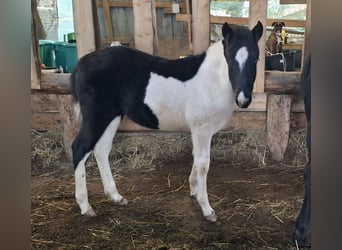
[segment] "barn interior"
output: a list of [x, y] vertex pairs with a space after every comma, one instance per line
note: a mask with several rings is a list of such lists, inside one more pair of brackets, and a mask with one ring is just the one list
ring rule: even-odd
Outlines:
[[[31, 122], [32, 140], [33, 206], [32, 217], [34, 232], [32, 239], [33, 249], [40, 249], [52, 247], [62, 249], [83, 249], [96, 248], [102, 239], [101, 248], [109, 249], [112, 244], [118, 244], [118, 249], [203, 249], [244, 249], [289, 249], [293, 247], [289, 241], [295, 219], [301, 207], [303, 187], [302, 171], [306, 160], [305, 137], [307, 123], [300, 88], [300, 76], [304, 59], [310, 52], [311, 20], [311, 0], [205, 0], [31, 0], [32, 7], [31, 80]], [[191, 149], [189, 135], [180, 131], [171, 131], [160, 134], [140, 126], [125, 118], [120, 127], [118, 151], [110, 156], [114, 164], [129, 166], [126, 175], [120, 170], [112, 170], [123, 183], [130, 177], [137, 181], [135, 171], [141, 174], [147, 188], [150, 180], [162, 176], [159, 185], [166, 185], [161, 194], [155, 186], [147, 193], [145, 198], [150, 201], [154, 199], [164, 202], [165, 210], [147, 206], [146, 211], [151, 210], [159, 216], [153, 219], [133, 211], [143, 205], [144, 194], [136, 191], [133, 181], [122, 184], [130, 196], [139, 195], [129, 212], [112, 205], [101, 196], [101, 187], [94, 183], [99, 181], [98, 171], [91, 170], [89, 180], [98, 192], [93, 198], [105, 205], [100, 216], [100, 222], [110, 221], [110, 227], [101, 227], [93, 221], [80, 218], [73, 197], [71, 157], [71, 144], [77, 132], [77, 127], [72, 106], [69, 77], [79, 58], [92, 51], [119, 44], [139, 49], [155, 55], [174, 59], [204, 52], [209, 44], [220, 39], [223, 22], [253, 27], [259, 19], [266, 28], [259, 44], [260, 56], [252, 103], [248, 109], [236, 109], [230, 122], [222, 133], [215, 137], [214, 146], [225, 149], [212, 154], [216, 159], [215, 166], [224, 173], [237, 176], [237, 181], [221, 178], [218, 172], [208, 179], [217, 177], [223, 183], [246, 186], [245, 193], [250, 192], [257, 184], [258, 195], [255, 200], [246, 198], [218, 199], [226, 194], [224, 190], [219, 191], [220, 195], [212, 194], [212, 198], [223, 213], [230, 213], [222, 216], [221, 226], [209, 226], [201, 222], [188, 206], [186, 183], [187, 173], [191, 165]], [[46, 228], [42, 218], [54, 220], [60, 214], [73, 213], [65, 227], [71, 231], [71, 223], [87, 225], [86, 234], [95, 241], [89, 242], [86, 237], [81, 237], [79, 243], [72, 243], [63, 227], [66, 221], [60, 221], [56, 235], [62, 235], [61, 240], [53, 239], [54, 233]], [[282, 52], [275, 54], [264, 53], [266, 44], [273, 30], [273, 22], [284, 22]], [[168, 208], [172, 204], [172, 200], [164, 200], [163, 194], [167, 194], [184, 200], [185, 211], [190, 214], [189, 218], [181, 217], [182, 213]], [[131, 237], [121, 236], [127, 244], [119, 243], [111, 233], [127, 232]], [[175, 166], [185, 163], [184, 168], [173, 174], [170, 167], [161, 167], [162, 165]], [[155, 146], [155, 155], [144, 155], [143, 151], [148, 150], [147, 144]], [[262, 228], [262, 218], [269, 216], [277, 222], [277, 227], [268, 220]], [[196, 231], [184, 233], [184, 230], [206, 229], [208, 238]], [[126, 228], [123, 224], [130, 212], [134, 214]], [[162, 144], [154, 145], [155, 141], [163, 143], [165, 138], [171, 141], [171, 146]], [[39, 191], [43, 184], [51, 185], [51, 190]], [[176, 230], [172, 223], [179, 220], [181, 228]], [[177, 154], [184, 160], [180, 163], [174, 162]], [[178, 241], [174, 230], [185, 237]], [[237, 217], [244, 218], [247, 222], [242, 226]], [[173, 147], [176, 143], [173, 137], [184, 144]], [[226, 235], [230, 221], [234, 226]], [[160, 230], [159, 235], [145, 230]], [[244, 179], [241, 171], [247, 172], [248, 179]], [[223, 169], [229, 160], [231, 169]], [[129, 142], [121, 147], [122, 138]], [[166, 154], [166, 159], [157, 157], [161, 154]], [[262, 172], [260, 179], [252, 178]], [[182, 207], [182, 200], [174, 206]], [[239, 169], [245, 162], [246, 170]], [[291, 193], [293, 197], [286, 197], [286, 192]], [[69, 191], [62, 191], [64, 184]], [[118, 218], [112, 216], [118, 211]], [[63, 179], [70, 181], [67, 186]], [[63, 193], [58, 196], [55, 191]], [[266, 202], [261, 198], [267, 196]], [[166, 217], [167, 212], [173, 216]], [[153, 138], [160, 135], [161, 139]], [[92, 158], [91, 165], [95, 165]], [[246, 230], [255, 226], [253, 230]]]

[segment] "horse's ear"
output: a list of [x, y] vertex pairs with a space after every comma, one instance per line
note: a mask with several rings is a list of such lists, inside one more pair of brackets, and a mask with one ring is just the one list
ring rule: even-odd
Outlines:
[[227, 22], [225, 22], [222, 27], [222, 34], [224, 39], [230, 39], [233, 34], [233, 30], [232, 29]]
[[263, 33], [263, 26], [261, 22], [259, 20], [258, 22], [252, 30], [252, 33], [256, 41], [258, 41], [261, 37]]
[[274, 27], [272, 26], [276, 25], [277, 22], [273, 22], [271, 26]]
[[281, 25], [284, 26], [285, 26], [285, 23], [284, 22], [280, 22]]

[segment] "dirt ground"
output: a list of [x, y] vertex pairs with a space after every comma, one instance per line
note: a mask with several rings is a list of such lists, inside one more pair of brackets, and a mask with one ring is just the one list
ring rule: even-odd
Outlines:
[[74, 188], [73, 165], [64, 161], [61, 131], [44, 132], [32, 131], [32, 148], [31, 227], [32, 249], [214, 249], [295, 249], [290, 241], [294, 227], [303, 199], [303, 170], [306, 159], [305, 138], [305, 130], [291, 131], [289, 147], [282, 162], [271, 161], [265, 140], [266, 136], [265, 132], [242, 132], [226, 131], [215, 135], [212, 142], [211, 165], [208, 177], [208, 187], [209, 199], [219, 218], [217, 223], [211, 223], [204, 220], [199, 207], [189, 195], [188, 176], [192, 166], [191, 143], [189, 134], [129, 134], [119, 133], [115, 139], [110, 157], [113, 172], [119, 192], [130, 201], [128, 205], [123, 207], [116, 205], [104, 195], [100, 177], [93, 157], [87, 163], [87, 177], [89, 201], [98, 215], [95, 217], [82, 216], [74, 198]]

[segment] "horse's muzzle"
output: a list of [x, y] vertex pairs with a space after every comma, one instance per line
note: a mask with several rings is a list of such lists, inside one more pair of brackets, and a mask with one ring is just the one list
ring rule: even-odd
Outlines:
[[236, 99], [236, 104], [237, 104], [239, 108], [246, 108], [250, 105], [251, 101], [251, 97], [246, 97], [243, 91], [241, 91], [237, 94]]

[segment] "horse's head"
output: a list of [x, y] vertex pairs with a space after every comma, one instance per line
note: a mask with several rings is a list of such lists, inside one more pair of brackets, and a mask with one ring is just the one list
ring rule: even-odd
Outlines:
[[256, 76], [256, 66], [259, 59], [259, 51], [257, 43], [263, 33], [263, 26], [259, 21], [256, 26], [251, 30], [245, 27], [232, 25], [225, 23], [222, 28], [224, 53], [228, 65], [229, 77], [236, 99], [237, 105], [241, 108], [247, 108], [251, 102], [253, 87]]

